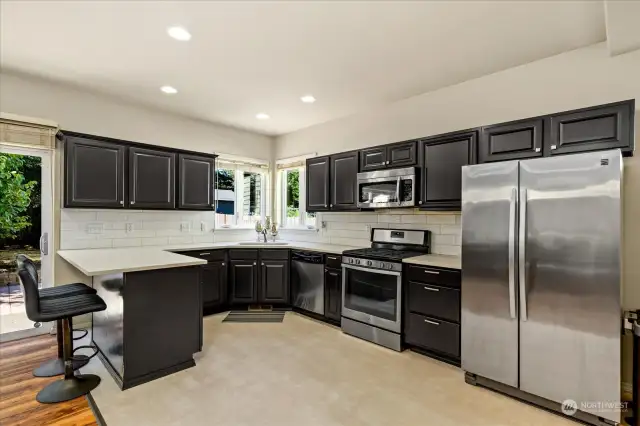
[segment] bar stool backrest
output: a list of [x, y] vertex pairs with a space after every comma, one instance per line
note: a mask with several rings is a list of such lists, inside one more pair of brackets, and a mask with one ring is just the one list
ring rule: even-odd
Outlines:
[[24, 265], [26, 268], [32, 275], [36, 283], [38, 283], [38, 277], [37, 268], [35, 264], [32, 259], [27, 256], [23, 254], [18, 254], [16, 257], [16, 262], [19, 269], [21, 265]]
[[28, 318], [35, 322], [39, 322], [40, 310], [40, 304], [38, 286], [37, 281], [27, 267], [23, 264], [18, 269], [18, 274], [24, 297], [25, 301], [25, 310]]

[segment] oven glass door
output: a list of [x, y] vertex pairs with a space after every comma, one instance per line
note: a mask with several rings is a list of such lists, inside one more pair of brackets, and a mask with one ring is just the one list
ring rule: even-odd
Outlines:
[[360, 203], [370, 205], [409, 202], [413, 201], [413, 178], [402, 178], [392, 177], [390, 178], [382, 178], [372, 179], [365, 181], [360, 181], [358, 185]]
[[371, 269], [347, 265], [343, 265], [343, 316], [395, 332], [400, 332], [401, 298], [401, 283], [400, 272]]

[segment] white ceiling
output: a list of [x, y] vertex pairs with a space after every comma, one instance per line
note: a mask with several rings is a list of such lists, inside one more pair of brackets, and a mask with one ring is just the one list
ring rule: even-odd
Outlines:
[[[0, 2], [0, 60], [3, 68], [47, 77], [181, 114], [274, 135], [286, 133], [363, 110], [605, 40], [604, 7], [602, 1], [390, 2], [264, 2], [50, 1], [45, 2], [7, 1]], [[190, 42], [179, 42], [167, 37], [166, 27], [181, 24], [194, 35]], [[169, 97], [158, 90], [161, 85], [175, 86], [180, 93]], [[300, 96], [311, 93], [318, 99], [313, 105], [300, 103]], [[267, 112], [272, 119], [263, 121], [254, 118], [257, 112]]]

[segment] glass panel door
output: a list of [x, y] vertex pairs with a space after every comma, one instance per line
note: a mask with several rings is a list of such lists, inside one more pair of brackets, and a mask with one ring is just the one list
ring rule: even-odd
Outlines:
[[395, 177], [389, 180], [382, 180], [378, 182], [363, 183], [359, 184], [359, 195], [361, 203], [387, 203], [400, 201], [398, 199], [397, 183], [399, 183]]
[[36, 328], [33, 322], [27, 318], [24, 308], [24, 296], [17, 276], [15, 259], [17, 254], [25, 254], [35, 261], [38, 270], [39, 288], [53, 285], [53, 259], [52, 247], [53, 227], [52, 208], [53, 194], [51, 162], [51, 154], [46, 151], [0, 146], [0, 186], [2, 190], [0, 206], [2, 216], [0, 230], [0, 341], [12, 340], [38, 334], [44, 334], [51, 330], [51, 323], [39, 324]]

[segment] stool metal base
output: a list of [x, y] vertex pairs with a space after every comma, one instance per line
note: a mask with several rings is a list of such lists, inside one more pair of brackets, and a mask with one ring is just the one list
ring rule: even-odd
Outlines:
[[[52, 377], [60, 375], [63, 375], [65, 371], [63, 359], [57, 358], [52, 360], [45, 362], [38, 367], [33, 372], [34, 377]], [[73, 361], [73, 370], [76, 370], [88, 364], [88, 357], [80, 355], [76, 357], [83, 357], [86, 359], [75, 361]]]
[[68, 379], [63, 379], [52, 383], [44, 388], [38, 393], [36, 398], [38, 402], [47, 404], [63, 402], [71, 400], [87, 394], [98, 386], [101, 380], [99, 376], [90, 374], [78, 375]]

